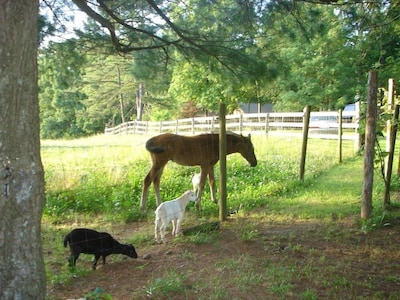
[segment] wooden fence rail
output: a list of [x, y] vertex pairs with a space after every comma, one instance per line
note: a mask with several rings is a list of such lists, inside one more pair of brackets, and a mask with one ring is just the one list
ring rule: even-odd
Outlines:
[[[291, 113], [263, 113], [235, 114], [226, 116], [226, 130], [241, 133], [251, 132], [252, 133], [264, 133], [273, 135], [296, 136], [302, 136], [304, 112], [293, 112]], [[153, 135], [168, 132], [185, 135], [193, 135], [203, 133], [218, 132], [219, 128], [219, 123], [218, 116], [212, 116], [210, 117], [204, 117], [188, 118], [170, 121], [129, 121], [112, 128], [106, 128], [104, 133], [110, 135], [137, 134]], [[330, 119], [329, 124], [324, 125], [314, 128], [309, 127], [309, 138], [319, 138], [338, 139], [339, 112], [333, 111], [331, 112], [311, 112], [311, 118], [322, 117]], [[358, 113], [355, 111], [342, 111], [342, 139], [358, 140]]]

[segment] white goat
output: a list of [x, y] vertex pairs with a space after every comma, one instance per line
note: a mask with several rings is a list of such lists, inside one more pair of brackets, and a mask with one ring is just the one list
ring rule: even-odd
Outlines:
[[200, 173], [197, 173], [193, 175], [192, 179], [193, 191], [194, 191], [197, 196], [198, 194], [200, 189], [200, 185], [201, 175]]
[[197, 196], [193, 191], [189, 190], [182, 195], [180, 197], [170, 201], [166, 201], [160, 204], [157, 208], [155, 212], [155, 241], [159, 242], [158, 232], [160, 232], [162, 242], [166, 243], [165, 234], [167, 225], [172, 221], [172, 235], [178, 236], [180, 230], [180, 226], [184, 216], [185, 209], [189, 201], [197, 202]]

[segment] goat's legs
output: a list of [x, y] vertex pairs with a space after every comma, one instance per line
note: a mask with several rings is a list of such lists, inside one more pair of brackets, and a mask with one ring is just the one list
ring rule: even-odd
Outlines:
[[[100, 257], [101, 256], [96, 254], [93, 262], [92, 269], [95, 270], [96, 270], [98, 260]], [[105, 263], [105, 257], [103, 263], [104, 265]]]
[[158, 235], [159, 237], [160, 225], [160, 220], [156, 220], [155, 223], [155, 227], [154, 231], [155, 241], [158, 242], [160, 241]]
[[177, 225], [175, 220], [173, 220], [171, 221], [172, 225], [172, 236], [175, 236], [176, 234], [176, 227], [177, 229], [176, 225]]
[[69, 258], [69, 266], [72, 267], [76, 265], [76, 262], [80, 254], [79, 253], [77, 254], [72, 253]]
[[166, 229], [167, 225], [163, 223], [162, 224], [160, 228], [161, 238], [161, 239], [164, 244], [166, 241], [165, 237], [166, 233]]
[[180, 232], [181, 222], [182, 221], [178, 218], [176, 221], [176, 225], [175, 236], [178, 236]]

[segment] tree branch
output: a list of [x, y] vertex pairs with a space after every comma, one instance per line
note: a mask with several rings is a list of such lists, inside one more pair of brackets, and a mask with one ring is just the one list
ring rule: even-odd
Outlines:
[[108, 30], [110, 35], [111, 41], [114, 46], [118, 52], [124, 53], [128, 53], [133, 51], [164, 48], [165, 47], [179, 42], [179, 40], [175, 41], [168, 41], [159, 37], [155, 36], [153, 33], [133, 27], [129, 25], [124, 22], [119, 18], [100, 0], [97, 1], [102, 9], [114, 20], [121, 25], [133, 31], [146, 35], [163, 42], [163, 44], [146, 46], [136, 47], [131, 46], [131, 42], [127, 45], [121, 43], [119, 38], [118, 38], [114, 24], [96, 12], [90, 7], [87, 4], [87, 0], [72, 0], [77, 7], [84, 12], [91, 18], [100, 24], [100, 25]]

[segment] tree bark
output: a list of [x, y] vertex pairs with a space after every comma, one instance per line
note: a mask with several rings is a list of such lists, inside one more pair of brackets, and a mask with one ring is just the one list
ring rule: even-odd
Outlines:
[[38, 37], [37, 21], [38, 17], [38, 0], [0, 0], [0, 156], [0, 299], [45, 299], [46, 282], [41, 243], [41, 217], [45, 201], [43, 169], [40, 154], [37, 59]]

